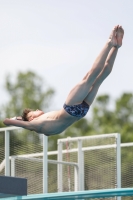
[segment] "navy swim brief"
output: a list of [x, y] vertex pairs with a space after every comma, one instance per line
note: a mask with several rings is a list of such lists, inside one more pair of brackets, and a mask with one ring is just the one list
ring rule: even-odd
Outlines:
[[89, 105], [84, 101], [80, 104], [76, 105], [68, 105], [64, 104], [63, 107], [67, 113], [73, 116], [77, 117], [81, 117], [81, 118], [85, 116], [87, 113], [89, 109]]

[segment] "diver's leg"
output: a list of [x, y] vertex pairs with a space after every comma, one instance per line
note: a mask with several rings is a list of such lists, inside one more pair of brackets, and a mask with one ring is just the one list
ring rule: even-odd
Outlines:
[[99, 88], [101, 84], [111, 72], [112, 70], [113, 65], [117, 54], [118, 48], [116, 47], [112, 47], [112, 48], [106, 61], [105, 65], [103, 69], [96, 79], [90, 90], [88, 94], [84, 100], [87, 104], [91, 105], [93, 101], [94, 100]]
[[101, 84], [111, 72], [113, 67], [114, 62], [118, 51], [118, 48], [122, 45], [122, 41], [124, 33], [124, 31], [122, 27], [120, 26], [119, 25], [116, 37], [117, 39], [117, 47], [112, 47], [112, 48], [105, 62], [105, 65], [103, 69], [99, 75], [98, 76], [85, 99], [83, 100], [90, 105], [91, 105], [96, 95]]
[[97, 77], [102, 70], [105, 64], [105, 62], [110, 51], [112, 47], [113, 46], [117, 46], [116, 35], [117, 30], [118, 26], [115, 26], [111, 33], [109, 40], [107, 42], [97, 58], [96, 59], [91, 69], [90, 70], [83, 79], [83, 80], [76, 85], [70, 92], [67, 98], [65, 103], [68, 105], [72, 105], [79, 104], [85, 99], [89, 92]]

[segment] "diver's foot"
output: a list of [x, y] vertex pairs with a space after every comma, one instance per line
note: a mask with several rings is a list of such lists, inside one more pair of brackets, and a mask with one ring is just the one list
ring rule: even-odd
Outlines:
[[117, 38], [116, 38], [118, 26], [115, 26], [113, 29], [109, 38], [109, 42], [112, 46], [117, 47]]
[[124, 34], [124, 28], [123, 30], [122, 26], [118, 26], [116, 37], [117, 41], [117, 46], [118, 48], [122, 46], [122, 41]]

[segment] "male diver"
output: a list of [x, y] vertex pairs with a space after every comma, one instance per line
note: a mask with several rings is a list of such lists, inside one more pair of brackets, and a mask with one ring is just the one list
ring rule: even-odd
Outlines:
[[113, 28], [110, 36], [102, 50], [96, 59], [92, 67], [85, 76], [69, 93], [64, 105], [61, 109], [57, 111], [53, 111], [45, 113], [39, 109], [35, 111], [30, 109], [25, 109], [23, 112], [22, 117], [14, 118], [7, 118], [3, 121], [5, 125], [11, 125], [20, 127], [40, 133], [44, 134], [48, 136], [61, 133], [68, 127], [85, 116], [87, 113], [96, 95], [101, 84], [112, 71], [113, 66], [118, 50], [122, 45], [122, 40], [124, 35], [124, 31], [122, 27], [118, 25]]

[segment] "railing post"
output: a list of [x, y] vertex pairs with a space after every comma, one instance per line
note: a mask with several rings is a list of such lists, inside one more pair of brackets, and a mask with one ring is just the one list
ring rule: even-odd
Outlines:
[[74, 168], [74, 191], [78, 191], [78, 169], [75, 165]]
[[85, 167], [84, 162], [84, 152], [82, 150], [82, 188], [81, 188], [83, 192], [84, 190], [84, 172], [85, 174], [84, 169], [84, 165]]
[[9, 145], [9, 140], [10, 136], [9, 133], [10, 135], [9, 131], [5, 130], [5, 176], [10, 176], [10, 166], [9, 153], [10, 150]]
[[14, 177], [15, 177], [15, 156], [12, 156], [11, 159], [11, 176]]
[[80, 191], [84, 189], [84, 167], [83, 164], [84, 166], [83, 159], [82, 144], [82, 140], [80, 139], [78, 139], [78, 168], [79, 166], [78, 175], [78, 190]]
[[[115, 139], [117, 139], [116, 144], [117, 142], [116, 149], [117, 163], [117, 188], [121, 188], [121, 138], [120, 134], [117, 134], [117, 138]], [[117, 197], [117, 200], [121, 200], [121, 197]]]
[[47, 193], [48, 191], [48, 162], [47, 153], [48, 143], [47, 145], [48, 141], [48, 137], [43, 134], [43, 193]]
[[[62, 192], [62, 187], [63, 182], [62, 178], [63, 180], [62, 173], [62, 164], [58, 164], [57, 179], [58, 177], [58, 192]], [[59, 139], [58, 144], [58, 161], [62, 161], [62, 143]]]

